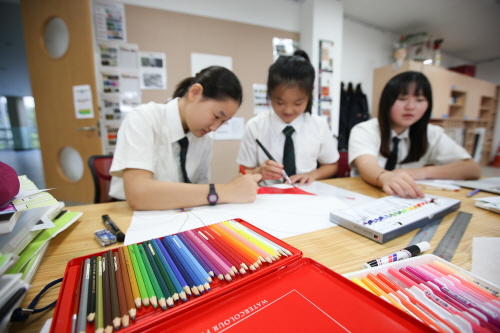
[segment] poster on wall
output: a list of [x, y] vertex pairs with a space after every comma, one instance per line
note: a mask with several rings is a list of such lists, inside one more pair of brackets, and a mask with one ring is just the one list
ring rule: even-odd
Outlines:
[[268, 110], [270, 106], [267, 97], [267, 85], [265, 84], [260, 84], [254, 83], [253, 86], [253, 93], [254, 109], [254, 113], [255, 115]]
[[166, 90], [167, 88], [166, 58], [166, 53], [150, 52], [141, 51], [139, 56], [140, 60], [140, 73], [141, 77], [140, 84], [141, 89], [156, 90]]
[[73, 87], [73, 96], [75, 115], [77, 119], [85, 119], [94, 118], [94, 114], [92, 98], [92, 93], [90, 85], [78, 85]]
[[96, 36], [99, 41], [117, 41], [126, 42], [127, 40], [125, 17], [125, 8], [123, 4], [104, 2], [97, 1], [94, 6], [95, 22]]
[[126, 44], [104, 43], [99, 43], [100, 61], [100, 65], [103, 67], [126, 68], [139, 68], [138, 48], [138, 44]]
[[232, 57], [226, 56], [206, 54], [196, 53], [191, 53], [191, 76], [194, 76], [202, 70], [210, 66], [219, 66], [227, 68], [227, 69], [232, 70]]
[[333, 51], [334, 43], [330, 41], [320, 40], [319, 51], [320, 49], [319, 56], [318, 83], [318, 114], [325, 119], [330, 127], [332, 127], [332, 103], [333, 99], [331, 95], [333, 81], [334, 69], [333, 71], [334, 66]]

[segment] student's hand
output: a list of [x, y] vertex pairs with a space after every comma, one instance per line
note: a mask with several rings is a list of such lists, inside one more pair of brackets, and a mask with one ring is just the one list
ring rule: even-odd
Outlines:
[[267, 160], [261, 165], [260, 170], [260, 172], [262, 176], [262, 180], [274, 180], [278, 179], [283, 178], [283, 166], [282, 164], [272, 160]]
[[316, 180], [314, 176], [309, 173], [304, 173], [306, 174], [297, 174], [290, 177], [291, 181], [294, 183], [299, 183], [298, 186], [300, 186], [305, 185], [303, 184], [309, 185], [314, 181]]
[[[216, 188], [220, 196], [221, 202], [232, 203], [249, 203], [255, 201], [257, 193], [258, 187], [258, 183], [262, 177], [260, 174], [247, 174], [245, 175], [240, 175], [233, 179], [230, 183], [226, 184], [216, 185]], [[217, 187], [221, 187], [219, 190]]]
[[424, 197], [425, 195], [419, 185], [415, 183], [414, 179], [407, 173], [398, 169], [398, 172], [392, 171], [386, 171], [381, 174], [379, 178], [379, 183], [382, 187], [385, 192], [391, 195], [398, 195], [404, 198], [411, 198]]

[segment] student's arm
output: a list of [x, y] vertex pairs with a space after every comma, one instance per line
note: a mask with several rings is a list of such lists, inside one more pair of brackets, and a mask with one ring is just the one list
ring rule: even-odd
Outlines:
[[431, 179], [466, 179], [464, 180], [478, 179], [481, 175], [481, 168], [474, 160], [470, 159], [463, 160], [454, 162], [444, 165], [425, 166], [420, 168], [402, 169], [397, 170], [396, 172], [405, 172], [411, 176], [414, 180]]
[[363, 179], [370, 184], [380, 187], [387, 193], [391, 195], [398, 195], [404, 198], [410, 197], [412, 198], [423, 197], [425, 196], [422, 190], [410, 175], [403, 170], [392, 171], [388, 171], [379, 166], [376, 157], [372, 155], [365, 154], [357, 157], [354, 161], [354, 164]]
[[307, 173], [294, 175], [290, 177], [291, 181], [294, 183], [299, 183], [299, 186], [305, 185], [310, 185], [313, 181], [318, 180], [325, 179], [333, 177], [336, 173], [338, 169], [338, 163], [331, 164], [326, 164], [320, 165], [320, 167]]
[[[207, 197], [209, 193], [209, 184], [192, 184], [158, 181], [153, 178], [153, 173], [147, 170], [135, 169], [124, 169], [123, 174], [124, 188], [127, 201], [133, 210], [163, 210], [208, 205]], [[258, 188], [257, 182], [261, 179], [260, 175], [246, 174], [248, 175], [240, 175], [235, 178], [228, 184], [215, 184], [215, 188], [219, 198], [218, 203], [249, 203], [255, 200]]]

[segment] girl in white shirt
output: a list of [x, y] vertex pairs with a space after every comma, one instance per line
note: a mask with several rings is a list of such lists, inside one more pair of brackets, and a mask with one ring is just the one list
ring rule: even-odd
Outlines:
[[[447, 135], [442, 128], [428, 123], [432, 110], [432, 92], [430, 83], [423, 73], [409, 71], [397, 75], [390, 80], [383, 89], [380, 101], [378, 117], [356, 125], [351, 131], [349, 142], [349, 162], [365, 181], [373, 185], [382, 187], [386, 193], [403, 197], [423, 197], [424, 193], [414, 180], [427, 179], [476, 179], [480, 177], [480, 166], [472, 160], [470, 154]], [[397, 142], [397, 150], [394, 149]]]
[[[288, 172], [292, 182], [301, 184], [309, 184], [315, 180], [323, 179], [332, 177], [336, 174], [339, 155], [337, 149], [337, 144], [325, 120], [317, 115], [312, 113], [313, 89], [315, 78], [315, 71], [304, 51], [298, 50], [291, 56], [280, 56], [269, 69], [267, 87], [272, 109], [261, 113], [248, 121], [237, 159], [237, 163], [243, 166], [248, 173], [261, 174], [263, 179], [274, 183], [283, 178], [285, 149], [286, 136], [283, 131], [289, 126], [293, 127], [291, 137], [294, 149], [295, 159], [291, 162], [294, 166], [289, 168], [290, 163], [286, 162]], [[257, 144], [257, 138], [276, 161], [271, 160]]]
[[[243, 203], [255, 201], [260, 175], [240, 175], [227, 184], [208, 184], [210, 173], [209, 166], [212, 153], [212, 141], [206, 134], [217, 129], [226, 121], [234, 116], [242, 101], [242, 89], [238, 78], [227, 68], [212, 66], [203, 70], [194, 77], [187, 78], [178, 85], [172, 100], [166, 104], [150, 103], [140, 106], [128, 114], [119, 128], [117, 143], [110, 172], [113, 177], [110, 190], [110, 196], [127, 200], [133, 210], [160, 210], [181, 208], [220, 203]], [[181, 148], [187, 137], [189, 142], [187, 148]]]

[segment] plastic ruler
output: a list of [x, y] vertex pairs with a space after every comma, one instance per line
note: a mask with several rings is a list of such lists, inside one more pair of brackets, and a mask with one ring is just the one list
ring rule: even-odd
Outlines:
[[463, 212], [459, 212], [455, 219], [434, 251], [433, 254], [445, 260], [450, 261], [452, 258], [470, 221], [472, 214]]

